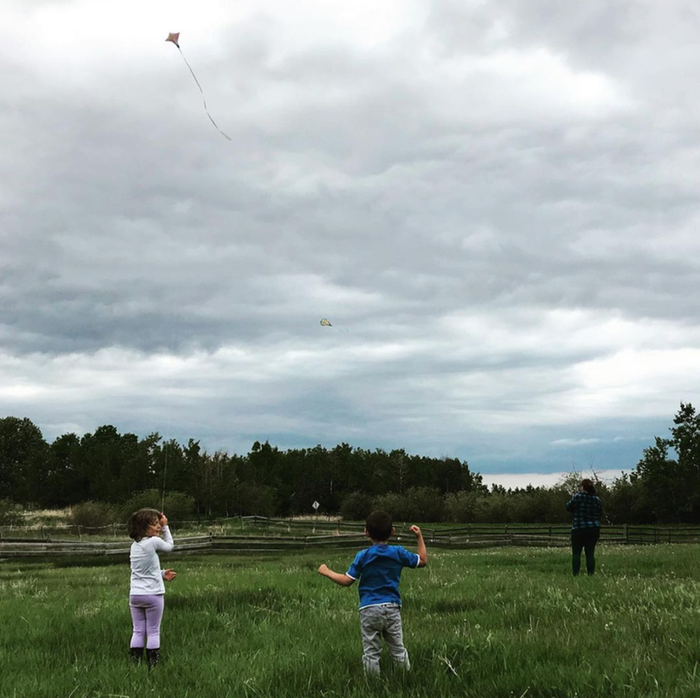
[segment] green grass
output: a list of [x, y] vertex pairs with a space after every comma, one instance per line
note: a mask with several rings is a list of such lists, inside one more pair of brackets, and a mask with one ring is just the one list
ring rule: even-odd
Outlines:
[[700, 691], [700, 545], [640, 547], [604, 547], [598, 550], [599, 575], [572, 579], [567, 549], [506, 549], [433, 552], [427, 570], [406, 570], [402, 581], [404, 632], [413, 667], [409, 675], [387, 668], [381, 680], [366, 680], [362, 672], [356, 589], [339, 588], [314, 572], [321, 561], [343, 572], [353, 555], [340, 552], [279, 556], [162, 556], [180, 575], [168, 587], [162, 633], [163, 661], [154, 673], [129, 665], [128, 567], [124, 563], [74, 566], [58, 561], [44, 563], [13, 561], [0, 564], [0, 697], [73, 698], [155, 695], [166, 698], [275, 697], [472, 696], [480, 698], [645, 698], [698, 698]]

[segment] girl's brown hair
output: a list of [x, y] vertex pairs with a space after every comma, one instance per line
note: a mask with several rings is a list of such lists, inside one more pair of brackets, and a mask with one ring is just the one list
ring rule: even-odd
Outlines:
[[132, 514], [128, 522], [128, 530], [129, 536], [137, 542], [146, 537], [148, 528], [159, 520], [161, 513], [157, 510], [149, 508], [145, 508], [137, 511]]

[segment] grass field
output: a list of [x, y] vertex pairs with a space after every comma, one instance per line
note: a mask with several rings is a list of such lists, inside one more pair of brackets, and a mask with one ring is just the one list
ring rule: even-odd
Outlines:
[[407, 675], [388, 667], [380, 680], [363, 678], [356, 589], [339, 588], [315, 573], [320, 562], [343, 572], [353, 555], [336, 551], [325, 555], [162, 557], [180, 576], [168, 586], [162, 634], [163, 662], [152, 674], [127, 662], [130, 621], [127, 603], [129, 566], [113, 561], [0, 562], [0, 697], [26, 698], [138, 697], [151, 695], [169, 698], [244, 696], [301, 697], [420, 696], [434, 698], [443, 695], [488, 698], [580, 698], [613, 697], [698, 698], [700, 688], [700, 546], [599, 547], [599, 575], [571, 578], [567, 549], [506, 549], [434, 552], [426, 570], [405, 570], [402, 585], [405, 641], [414, 667]]

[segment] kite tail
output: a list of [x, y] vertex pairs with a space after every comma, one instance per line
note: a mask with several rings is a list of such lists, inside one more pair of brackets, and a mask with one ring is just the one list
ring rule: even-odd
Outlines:
[[176, 45], [193, 78], [202, 96], [203, 101], [204, 109], [208, 117], [214, 126], [227, 140], [231, 141], [232, 139], [224, 132], [220, 128], [216, 123], [212, 117], [208, 110], [204, 93], [202, 88], [194, 72], [181, 49], [177, 43]]

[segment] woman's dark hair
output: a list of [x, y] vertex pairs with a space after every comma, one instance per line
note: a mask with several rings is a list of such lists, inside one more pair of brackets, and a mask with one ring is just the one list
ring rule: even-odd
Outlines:
[[146, 537], [148, 528], [160, 519], [160, 513], [157, 509], [145, 508], [137, 511], [132, 514], [128, 522], [128, 530], [129, 536], [137, 542]]
[[596, 494], [596, 490], [593, 482], [589, 479], [583, 479], [581, 482], [581, 486], [586, 493], [594, 495]]
[[374, 510], [367, 518], [365, 527], [370, 538], [375, 541], [387, 541], [391, 535], [393, 526], [391, 517], [387, 512], [380, 510]]

